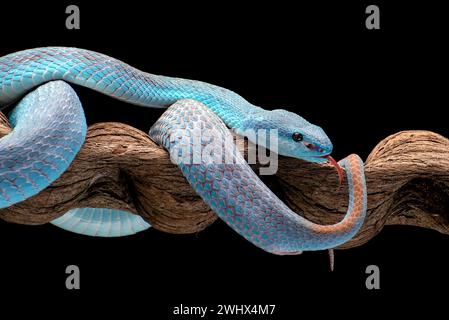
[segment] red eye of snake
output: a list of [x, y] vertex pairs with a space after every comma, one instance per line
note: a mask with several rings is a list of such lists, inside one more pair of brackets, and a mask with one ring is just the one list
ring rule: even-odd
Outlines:
[[303, 135], [301, 133], [295, 132], [294, 134], [293, 132], [292, 138], [294, 141], [299, 142], [303, 140]]

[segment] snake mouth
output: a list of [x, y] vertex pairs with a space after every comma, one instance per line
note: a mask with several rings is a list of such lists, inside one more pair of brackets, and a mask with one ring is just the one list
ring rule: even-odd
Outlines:
[[326, 155], [322, 157], [325, 158], [326, 158], [330, 164], [332, 164], [335, 168], [338, 174], [339, 178], [339, 184], [341, 185], [344, 179], [344, 175], [343, 168], [339, 165], [337, 161], [329, 155]]
[[328, 154], [325, 154], [326, 150], [319, 148], [315, 145], [311, 143], [303, 142], [304, 145], [310, 150], [318, 152], [324, 154], [322, 155], [314, 157], [317, 158], [325, 158], [330, 164], [334, 166], [338, 174], [339, 180], [339, 184], [341, 185], [344, 179], [344, 175], [343, 168], [339, 165], [337, 161]]

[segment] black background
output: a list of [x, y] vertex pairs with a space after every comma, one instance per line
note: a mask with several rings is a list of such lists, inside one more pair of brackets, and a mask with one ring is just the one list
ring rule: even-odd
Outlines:
[[[350, 153], [358, 153], [364, 159], [381, 139], [400, 130], [427, 129], [449, 137], [446, 114], [448, 61], [447, 32], [443, 8], [430, 1], [372, 2], [381, 8], [381, 30], [365, 30], [366, 2], [360, 1], [324, 1], [259, 3], [247, 6], [228, 2], [184, 4], [143, 2], [75, 2], [81, 8], [81, 30], [65, 30], [65, 8], [69, 2], [28, 4], [16, 1], [1, 4], [0, 33], [0, 55], [37, 46], [76, 46], [105, 53], [151, 73], [202, 80], [234, 90], [255, 104], [267, 109], [286, 108], [323, 127], [334, 142], [334, 158], [341, 158]], [[0, 302], [4, 308], [13, 304], [15, 313], [46, 314], [58, 305], [64, 308], [62, 315], [80, 314], [89, 315], [122, 314], [133, 320], [138, 313], [151, 319], [166, 319], [173, 307], [181, 303], [199, 305], [266, 303], [278, 305], [277, 317], [284, 319], [299, 318], [306, 312], [352, 315], [355, 305], [362, 306], [365, 313], [381, 312], [394, 305], [400, 313], [421, 309], [428, 312], [445, 306], [435, 301], [434, 296], [445, 297], [438, 291], [447, 289], [449, 264], [446, 258], [449, 238], [436, 232], [410, 227], [389, 226], [367, 244], [359, 248], [336, 252], [336, 272], [329, 272], [327, 252], [316, 252], [284, 257], [273, 256], [254, 247], [220, 221], [196, 235], [171, 235], [152, 230], [130, 237], [111, 239], [81, 237], [51, 226], [28, 226], [0, 223], [0, 289], [5, 297]], [[125, 122], [147, 131], [162, 111], [129, 106], [83, 88], [75, 87], [86, 110], [88, 122], [115, 121]], [[65, 266], [76, 263], [81, 269], [81, 291], [65, 290]], [[370, 291], [365, 288], [365, 268], [371, 264], [379, 265], [381, 272], [381, 290]]]

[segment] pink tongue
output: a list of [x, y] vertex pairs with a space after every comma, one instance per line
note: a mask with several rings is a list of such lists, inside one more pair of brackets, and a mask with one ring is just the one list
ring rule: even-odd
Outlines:
[[344, 179], [344, 175], [343, 170], [336, 160], [334, 159], [329, 155], [325, 156], [324, 156], [336, 169], [339, 177], [339, 181], [340, 185], [341, 185]]

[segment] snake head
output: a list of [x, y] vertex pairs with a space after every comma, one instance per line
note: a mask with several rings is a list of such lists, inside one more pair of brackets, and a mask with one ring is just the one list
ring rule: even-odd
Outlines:
[[[265, 147], [281, 155], [292, 157], [315, 163], [323, 163], [328, 162], [328, 157], [333, 148], [332, 143], [322, 128], [310, 123], [295, 113], [280, 109], [269, 111], [264, 110], [247, 116], [243, 122], [241, 128], [236, 129], [236, 133], [244, 135], [252, 142]], [[277, 130], [277, 137], [273, 137], [274, 133], [273, 129]], [[260, 137], [264, 131], [265, 137]], [[256, 134], [247, 134], [252, 131]]]

